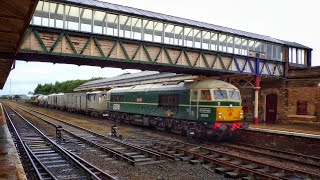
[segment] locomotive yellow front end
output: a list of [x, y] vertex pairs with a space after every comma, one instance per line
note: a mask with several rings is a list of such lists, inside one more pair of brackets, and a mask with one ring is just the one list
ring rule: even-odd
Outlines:
[[215, 134], [220, 137], [230, 137], [240, 129], [243, 128], [247, 128], [247, 125], [243, 125], [242, 120], [243, 122], [244, 116], [241, 104], [241, 100], [240, 91], [234, 86], [229, 84], [228, 86], [221, 87], [216, 87], [216, 89], [213, 89], [213, 94], [216, 105], [214, 129]]
[[243, 122], [243, 117], [244, 117], [242, 108], [240, 107], [235, 107], [229, 106], [231, 107], [221, 107], [216, 109], [216, 117], [215, 127], [217, 128], [218, 126], [221, 127], [221, 125], [225, 125], [229, 131], [233, 132], [243, 127], [242, 120]]

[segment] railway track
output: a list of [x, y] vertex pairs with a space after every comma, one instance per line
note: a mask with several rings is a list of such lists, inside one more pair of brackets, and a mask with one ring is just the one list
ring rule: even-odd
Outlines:
[[[147, 137], [138, 139], [132, 138], [126, 138], [122, 141], [113, 138], [112, 141], [127, 144], [131, 146], [138, 147], [145, 149], [154, 153], [159, 151], [162, 155], [167, 154], [169, 159], [179, 159], [184, 161], [188, 161], [192, 164], [204, 164], [204, 167], [211, 171], [225, 174], [226, 177], [248, 179], [256, 178], [267, 179], [318, 179], [320, 178], [319, 174], [315, 174], [304, 170], [293, 168], [288, 168], [276, 165], [272, 165], [235, 155], [228, 152], [228, 148], [232, 150], [245, 151], [251, 154], [261, 155], [273, 158], [277, 158], [281, 161], [284, 160], [316, 167], [320, 167], [316, 164], [305, 163], [294, 159], [286, 158], [269, 153], [237, 146], [231, 144], [213, 145], [221, 148], [212, 149], [211, 148], [175, 141], [152, 138]], [[44, 116], [56, 119], [56, 120], [63, 121], [36, 111], [28, 109], [28, 111], [36, 112]], [[87, 130], [85, 130], [102, 138], [106, 138], [101, 135]], [[72, 126], [83, 129], [83, 128], [69, 124]], [[277, 151], [272, 152], [277, 154]]]
[[[232, 178], [253, 179], [251, 178], [274, 179], [320, 179], [320, 174], [315, 174], [311, 172], [303, 170], [297, 169], [288, 168], [276, 165], [272, 165], [261, 162], [247, 158], [228, 153], [228, 150], [217, 150], [220, 148], [214, 149], [205, 147], [176, 141], [157, 139], [159, 138], [149, 138], [141, 139], [129, 138], [124, 140], [131, 143], [135, 143], [149, 148], [156, 149], [161, 152], [171, 154], [177, 158], [184, 161], [188, 161], [192, 164], [204, 164], [204, 167], [211, 171], [214, 171], [218, 173], [225, 174], [226, 177]], [[257, 151], [254, 153], [258, 153]]]
[[22, 160], [30, 163], [26, 165], [28, 178], [33, 179], [116, 179], [116, 178], [103, 172], [99, 169], [87, 162], [85, 162], [79, 157], [72, 153], [68, 152], [53, 141], [25, 118], [12, 109], [4, 107], [4, 111], [7, 119], [9, 129], [10, 129], [13, 136]]
[[167, 154], [148, 149], [143, 147], [128, 143], [122, 141], [116, 138], [108, 137], [94, 132], [73, 124], [69, 123], [65, 121], [37, 111], [27, 108], [23, 107], [23, 108], [19, 106], [18, 108], [31, 115], [38, 118], [54, 127], [59, 126], [63, 127], [63, 132], [64, 132], [79, 140], [83, 143], [85, 143], [100, 149], [110, 155], [110, 157], [114, 156], [118, 158], [118, 159], [122, 159], [126, 162], [132, 165], [144, 165], [168, 162], [168, 160], [175, 160], [175, 157]]
[[313, 156], [309, 156], [292, 152], [284, 151], [271, 148], [262, 147], [244, 143], [233, 142], [231, 143], [223, 143], [222, 145], [218, 145], [214, 144], [214, 146], [218, 146], [225, 149], [226, 150], [231, 149], [258, 155], [260, 156], [264, 156], [274, 158], [278, 158], [290, 162], [305, 165], [305, 166], [309, 166], [315, 168], [320, 168], [320, 158], [318, 157]]

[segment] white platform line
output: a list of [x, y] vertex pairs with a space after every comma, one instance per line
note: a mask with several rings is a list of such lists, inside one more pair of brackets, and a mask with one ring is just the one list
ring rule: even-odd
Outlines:
[[258, 131], [271, 133], [280, 134], [286, 135], [297, 136], [311, 138], [313, 138], [320, 139], [320, 135], [310, 134], [305, 133], [293, 132], [286, 131], [276, 130], [271, 129], [257, 128], [249, 127], [249, 129], [247, 130]]

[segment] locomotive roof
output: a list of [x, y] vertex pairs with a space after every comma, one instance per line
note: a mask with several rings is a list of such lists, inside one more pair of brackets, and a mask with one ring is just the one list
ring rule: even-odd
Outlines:
[[204, 80], [200, 81], [197, 81], [193, 83], [191, 88], [196, 89], [204, 89], [208, 88], [212, 89], [214, 88], [218, 88], [225, 89], [223, 88], [232, 89], [237, 89], [237, 87], [231, 84], [224, 81], [218, 80]]
[[64, 93], [57, 93], [59, 94], [53, 93], [55, 94], [51, 94], [47, 96], [60, 96], [66, 94]]
[[98, 94], [102, 92], [103, 91], [94, 91], [90, 92], [86, 92], [86, 94]]
[[39, 99], [42, 98], [48, 98], [48, 95], [39, 95], [38, 97]]
[[146, 92], [151, 91], [157, 91], [178, 90], [199, 89], [214, 89], [218, 88], [225, 89], [236, 89], [238, 88], [229, 83], [223, 81], [217, 80], [201, 80], [203, 81], [189, 82], [168, 83], [156, 84], [151, 84], [141, 85], [126, 87], [119, 88], [115, 88], [109, 91], [109, 92], [113, 93], [130, 92], [138, 92], [142, 91]]

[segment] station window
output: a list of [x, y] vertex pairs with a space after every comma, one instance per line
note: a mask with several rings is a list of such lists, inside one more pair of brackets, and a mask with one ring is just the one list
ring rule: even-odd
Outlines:
[[279, 50], [278, 46], [274, 45], [273, 46], [273, 52], [272, 50], [273, 58], [271, 59], [276, 60], [277, 60], [277, 55]]
[[255, 51], [255, 45], [254, 47], [255, 41], [253, 40], [249, 40], [249, 50], [251, 51]]
[[143, 20], [143, 40], [148, 41], [153, 41], [153, 27], [154, 29], [153, 21], [147, 20]]
[[242, 39], [241, 46], [240, 54], [243, 55], [248, 55], [248, 40], [246, 39]]
[[266, 44], [264, 43], [260, 43], [260, 52], [266, 53]]
[[233, 53], [233, 50], [234, 40], [233, 36], [227, 36], [226, 42], [227, 50], [228, 53]]
[[261, 45], [260, 42], [256, 41], [255, 40], [254, 48], [255, 50], [253, 51], [260, 52], [261, 52], [260, 47], [261, 49]]
[[305, 55], [306, 51], [303, 49], [293, 48], [289, 48], [289, 63], [300, 64], [305, 65], [307, 61], [306, 58], [306, 53]]
[[164, 30], [165, 28], [164, 32], [165, 31], [164, 43], [169, 44], [174, 44], [174, 25], [170, 24], [166, 24]]
[[119, 22], [120, 26], [120, 30], [119, 35], [121, 37], [130, 38], [131, 34], [131, 17], [125, 16], [120, 16]]
[[166, 94], [164, 95], [159, 95], [158, 107], [163, 107], [165, 109], [177, 109], [179, 106], [179, 95], [177, 94]]
[[37, 6], [33, 17], [33, 24], [43, 26], [49, 26], [49, 2], [46, 2], [40, 1]]
[[107, 14], [107, 35], [117, 36], [118, 34], [118, 15], [111, 14]]
[[88, 9], [81, 8], [80, 13], [81, 17], [80, 15], [80, 31], [88, 32], [92, 32], [92, 10]]
[[225, 35], [219, 34], [219, 51], [226, 52], [227, 50], [226, 42], [227, 36]]
[[49, 25], [50, 27], [63, 28], [63, 20], [64, 10], [64, 6], [62, 4], [50, 3], [50, 21]]
[[241, 38], [235, 37], [234, 40], [234, 53], [237, 54], [241, 54]]
[[109, 101], [118, 102], [123, 102], [124, 100], [124, 95], [111, 95], [111, 100]]
[[142, 37], [141, 34], [142, 20], [137, 18], [132, 18], [132, 33], [131, 37], [134, 39], [141, 40]]
[[160, 42], [158, 43], [162, 42], [163, 36], [163, 23], [159, 22], [154, 22], [154, 42]]
[[183, 27], [179, 26], [175, 26], [174, 31], [175, 32], [174, 35], [174, 45], [178, 45], [182, 46], [183, 44]]
[[271, 44], [267, 44], [267, 59], [272, 59], [272, 45]]
[[218, 50], [218, 34], [216, 33], [211, 33], [210, 45], [210, 49], [216, 51]]
[[210, 32], [206, 31], [202, 31], [202, 48], [205, 49], [209, 49], [210, 37]]
[[94, 14], [94, 22], [93, 31], [94, 33], [105, 34], [106, 32], [106, 18], [107, 14], [104, 12], [99, 11], [95, 11]]
[[73, 30], [77, 30], [78, 32], [79, 28], [79, 20], [80, 8], [72, 6], [66, 5], [65, 8], [66, 20], [65, 24], [66, 22], [66, 29]]
[[201, 48], [201, 31], [200, 30], [196, 30], [195, 28], [194, 33], [194, 47], [197, 48]]
[[184, 31], [184, 46], [191, 47], [192, 47], [193, 41], [193, 29], [191, 28], [185, 28]]
[[297, 49], [297, 62], [298, 64], [302, 64], [302, 60], [301, 56], [302, 52], [301, 54], [302, 50], [301, 49]]

